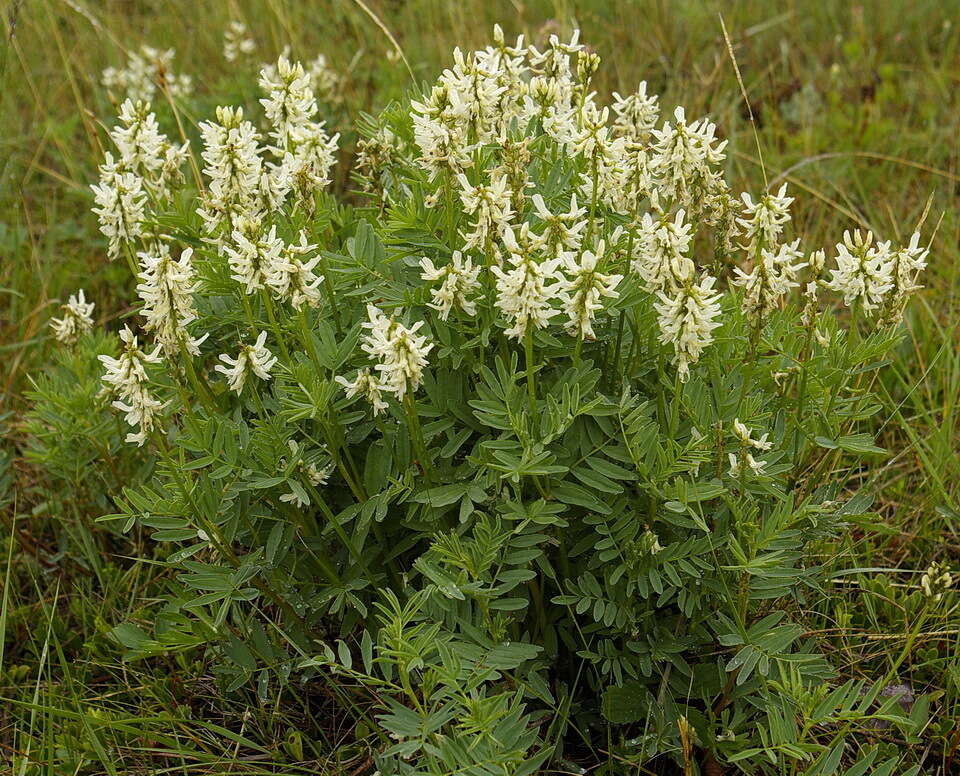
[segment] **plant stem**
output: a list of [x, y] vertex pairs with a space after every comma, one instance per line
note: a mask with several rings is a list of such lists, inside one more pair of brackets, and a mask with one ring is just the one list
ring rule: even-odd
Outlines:
[[528, 325], [525, 332], [524, 343], [526, 371], [526, 378], [529, 404], [529, 408], [531, 413], [531, 423], [536, 423], [536, 413], [537, 403], [534, 373], [534, 349], [532, 328]]
[[432, 485], [431, 468], [431, 462], [426, 447], [416, 407], [416, 402], [412, 392], [408, 390], [405, 394], [402, 401], [413, 446], [420, 466], [428, 485]]

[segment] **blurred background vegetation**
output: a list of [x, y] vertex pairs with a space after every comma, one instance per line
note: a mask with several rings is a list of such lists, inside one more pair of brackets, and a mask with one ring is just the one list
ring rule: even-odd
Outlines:
[[[26, 460], [25, 392], [51, 352], [46, 323], [69, 293], [83, 286], [103, 325], [123, 314], [133, 289], [126, 267], [107, 263], [89, 192], [116, 109], [99, 80], [104, 67], [119, 66], [142, 45], [176, 49], [175, 69], [194, 78], [195, 94], [180, 106], [186, 134], [219, 103], [256, 104], [256, 70], [287, 46], [304, 61], [322, 53], [341, 76], [338, 99], [323, 106], [330, 126], [342, 132], [342, 168], [337, 185], [348, 200], [354, 122], [431, 81], [450, 61], [454, 45], [471, 50], [490, 41], [494, 23], [533, 42], [577, 28], [603, 59], [597, 89], [623, 92], [646, 80], [667, 113], [682, 103], [691, 118], [708, 113], [730, 143], [728, 162], [735, 187], [756, 192], [767, 182], [789, 181], [798, 230], [813, 237], [806, 249], [833, 247], [846, 228], [871, 228], [885, 239], [904, 240], [922, 221], [924, 238], [934, 235], [926, 290], [911, 307], [903, 343], [880, 388], [886, 404], [876, 417], [889, 458], [872, 470], [836, 472], [838, 478], [875, 490], [882, 521], [865, 521], [822, 549], [822, 560], [839, 571], [833, 586], [808, 604], [807, 627], [823, 639], [843, 677], [879, 677], [907, 650], [903, 669], [913, 694], [929, 693], [939, 711], [923, 741], [888, 741], [894, 749], [913, 746], [930, 774], [960, 771], [960, 623], [929, 623], [912, 639], [906, 634], [916, 617], [915, 574], [935, 559], [960, 567], [960, 423], [956, 412], [960, 395], [960, 251], [958, 247], [960, 3], [927, 0], [904, 3], [829, 1], [555, 0], [6, 0], [0, 68], [0, 554], [0, 757], [20, 774], [155, 773], [363, 773], [370, 763], [363, 730], [339, 728], [320, 689], [291, 686], [283, 699], [222, 693], [199, 653], [125, 665], [106, 631], [144, 606], [165, 582], [150, 564], [151, 542], [136, 535], [121, 540], [95, 519], [109, 510], [105, 498], [64, 498], [51, 493], [42, 470]], [[251, 58], [231, 64], [222, 55], [223, 32], [231, 20], [244, 21], [258, 46]], [[749, 101], [744, 102], [721, 26], [721, 14]], [[763, 164], [748, 122], [755, 118]]]

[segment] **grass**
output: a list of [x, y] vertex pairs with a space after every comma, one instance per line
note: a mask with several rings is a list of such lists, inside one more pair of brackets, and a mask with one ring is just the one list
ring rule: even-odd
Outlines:
[[[0, 334], [0, 420], [6, 440], [0, 452], [0, 582], [0, 758], [18, 774], [235, 773], [363, 773], [370, 763], [363, 730], [339, 729], [326, 688], [289, 686], [279, 698], [221, 691], [202, 654], [185, 653], [144, 663], [128, 664], [104, 633], [142, 608], [166, 584], [145, 537], [123, 537], [95, 520], [107, 510], [95, 501], [66, 503], [46, 491], [43, 472], [23, 461], [25, 389], [50, 352], [45, 326], [58, 301], [82, 284], [97, 303], [101, 324], [123, 314], [131, 291], [124, 267], [108, 264], [90, 208], [89, 188], [113, 108], [98, 82], [100, 71], [143, 43], [177, 49], [176, 67], [197, 80], [196, 116], [208, 115], [216, 101], [254, 99], [253, 62], [240, 76], [221, 59], [221, 32], [232, 17], [247, 21], [260, 46], [255, 62], [270, 60], [287, 42], [303, 58], [321, 51], [345, 77], [342, 104], [330, 109], [330, 123], [345, 129], [361, 111], [376, 111], [411, 88], [409, 73], [391, 54], [397, 41], [419, 82], [429, 80], [449, 61], [453, 46], [474, 47], [487, 42], [494, 22], [532, 37], [577, 25], [606, 60], [600, 90], [631, 89], [644, 77], [666, 108], [681, 102], [692, 116], [709, 111], [730, 143], [729, 165], [744, 189], [784, 180], [792, 184], [798, 227], [830, 247], [846, 228], [863, 227], [900, 239], [922, 221], [924, 235], [934, 235], [927, 289], [911, 308], [904, 341], [879, 387], [885, 402], [875, 418], [889, 456], [870, 471], [835, 471], [836, 478], [874, 491], [876, 517], [851, 517], [851, 532], [823, 546], [822, 560], [837, 571], [829, 594], [809, 601], [804, 621], [830, 648], [843, 675], [876, 681], [894, 668], [915, 695], [930, 692], [937, 712], [922, 741], [890, 741], [891, 746], [913, 746], [927, 773], [953, 773], [960, 764], [960, 619], [923, 620], [916, 588], [919, 573], [935, 558], [957, 566], [960, 555], [960, 331], [960, 219], [954, 206], [959, 184], [957, 81], [960, 77], [960, 3], [925, 0], [905, 6], [883, 2], [675, 2], [409, 0], [298, 2], [291, 0], [174, 0], [164, 3], [74, 0], [12, 1], [4, 8], [4, 44], [0, 60]], [[721, 10], [751, 108], [747, 111], [722, 32]], [[352, 135], [344, 133], [344, 157], [349, 158]], [[749, 125], [755, 119], [762, 160]]]

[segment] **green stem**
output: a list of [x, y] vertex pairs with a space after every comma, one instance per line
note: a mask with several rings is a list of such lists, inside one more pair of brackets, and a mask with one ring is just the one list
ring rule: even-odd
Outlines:
[[411, 438], [418, 461], [428, 485], [432, 485], [431, 468], [431, 462], [426, 447], [416, 407], [416, 403], [412, 391], [408, 390], [405, 394], [402, 401]]
[[268, 291], [262, 290], [262, 297], [269, 322], [280, 347], [282, 353], [287, 364], [293, 365], [293, 363], [282, 332], [276, 317], [272, 300]]
[[529, 408], [531, 413], [531, 423], [536, 423], [537, 405], [536, 391], [534, 373], [534, 348], [532, 327], [528, 324], [525, 332], [524, 343], [526, 371], [526, 378], [529, 404]]

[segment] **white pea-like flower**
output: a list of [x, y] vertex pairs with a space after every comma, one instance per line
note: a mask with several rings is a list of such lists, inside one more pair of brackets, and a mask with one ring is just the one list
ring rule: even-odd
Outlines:
[[224, 32], [223, 45], [223, 57], [229, 63], [235, 62], [243, 56], [251, 55], [256, 48], [255, 41], [249, 36], [247, 26], [238, 20], [232, 20]]
[[503, 236], [510, 254], [509, 259], [514, 268], [505, 270], [498, 266], [492, 266], [491, 270], [495, 276], [497, 293], [496, 305], [513, 324], [504, 332], [508, 337], [523, 339], [529, 327], [544, 328], [549, 325], [550, 319], [560, 312], [552, 306], [553, 301], [559, 299], [565, 281], [558, 270], [563, 259], [559, 257], [537, 261], [530, 250], [540, 239], [523, 237], [530, 232], [521, 228], [521, 238], [525, 243], [529, 238], [532, 244], [520, 245], [511, 230], [506, 230]]
[[308, 244], [305, 231], [300, 231], [299, 243], [283, 246], [278, 255], [265, 266], [265, 283], [279, 299], [288, 300], [293, 308], [299, 309], [304, 303], [313, 308], [319, 306], [321, 299], [320, 287], [324, 280], [323, 276], [312, 272], [320, 260], [319, 254], [307, 260], [303, 257], [316, 251], [318, 246], [314, 244]]
[[282, 254], [285, 247], [283, 242], [276, 234], [276, 225], [271, 225], [270, 230], [264, 234], [259, 219], [241, 217], [232, 233], [232, 242], [223, 246], [232, 273], [231, 277], [243, 285], [245, 293], [250, 294], [266, 287], [269, 277], [277, 277], [278, 265], [283, 263]]
[[319, 99], [329, 102], [340, 102], [341, 75], [328, 63], [325, 55], [321, 52], [307, 65], [306, 69], [311, 81], [312, 88]]
[[152, 429], [163, 404], [152, 396], [147, 387], [148, 379], [147, 366], [160, 363], [159, 346], [150, 353], [146, 353], [139, 348], [138, 339], [126, 325], [120, 333], [120, 338], [124, 346], [123, 351], [117, 359], [104, 354], [97, 357], [106, 368], [101, 380], [117, 397], [112, 403], [113, 407], [125, 413], [125, 420], [129, 425], [139, 429], [137, 433], [128, 433], [126, 441], [142, 445]]
[[505, 176], [494, 174], [489, 185], [471, 186], [466, 176], [461, 173], [457, 177], [461, 190], [460, 196], [466, 213], [477, 217], [473, 230], [463, 235], [466, 249], [478, 248], [482, 250], [508, 225], [513, 214], [512, 210], [511, 193]]
[[689, 366], [697, 362], [705, 349], [713, 340], [713, 330], [720, 326], [720, 295], [714, 291], [715, 278], [704, 274], [698, 283], [690, 281], [667, 292], [659, 291], [657, 295], [660, 301], [654, 305], [658, 315], [658, 323], [661, 331], [660, 342], [670, 344], [674, 349], [673, 361], [677, 366], [680, 379], [685, 382], [689, 376]]
[[826, 286], [842, 294], [845, 305], [850, 306], [859, 301], [864, 311], [868, 313], [879, 308], [883, 303], [886, 296], [894, 287], [893, 268], [893, 255], [889, 242], [879, 242], [874, 245], [874, 235], [869, 231], [864, 234], [857, 230], [852, 234], [848, 231], [844, 231], [843, 242], [837, 244], [836, 268], [831, 271], [831, 277]]
[[102, 84], [110, 91], [120, 95], [125, 95], [135, 100], [153, 100], [158, 90], [164, 89], [174, 98], [189, 96], [192, 90], [192, 80], [189, 75], [175, 73], [173, 67], [174, 49], [160, 50], [145, 45], [138, 51], [129, 53], [127, 64], [123, 68], [109, 67], [102, 72]]
[[665, 122], [661, 130], [652, 130], [649, 170], [659, 192], [659, 199], [665, 202], [674, 202], [696, 213], [704, 203], [704, 196], [710, 188], [712, 168], [725, 158], [724, 151], [727, 141], [719, 141], [715, 136], [716, 126], [705, 117], [688, 124], [683, 107], [677, 107], [674, 113], [674, 123]]
[[111, 260], [119, 257], [122, 247], [144, 233], [146, 195], [142, 178], [133, 172], [121, 172], [109, 151], [105, 156], [105, 163], [99, 167], [100, 182], [91, 186], [95, 200], [93, 211], [98, 217], [101, 232], [108, 238], [108, 256]]
[[623, 137], [632, 142], [639, 143], [645, 143], [648, 139], [659, 118], [660, 112], [657, 95], [647, 95], [647, 81], [641, 81], [636, 92], [623, 96], [614, 91], [613, 95], [614, 101], [612, 107], [616, 117], [613, 124], [613, 132], [615, 136]]
[[585, 340], [596, 339], [592, 324], [596, 313], [603, 308], [601, 297], [616, 298], [618, 294], [616, 288], [622, 279], [622, 275], [601, 273], [597, 271], [598, 261], [604, 256], [605, 245], [602, 240], [598, 245], [596, 251], [584, 251], [578, 259], [574, 254], [566, 254], [562, 263], [567, 279], [560, 294], [567, 317], [566, 329], [569, 334]]
[[339, 133], [329, 136], [323, 122], [314, 122], [310, 121], [293, 127], [290, 132], [290, 145], [293, 150], [285, 153], [282, 158], [283, 174], [301, 201], [305, 201], [312, 208], [314, 193], [323, 189], [330, 183], [330, 173], [336, 161]]
[[93, 325], [92, 314], [95, 306], [93, 302], [86, 302], [84, 289], [80, 289], [77, 293], [70, 296], [67, 303], [61, 306], [63, 314], [61, 318], [52, 318], [50, 324], [55, 338], [60, 342], [67, 344], [74, 344], [85, 333], [91, 330]]
[[543, 240], [547, 249], [558, 252], [562, 250], [579, 250], [588, 220], [584, 217], [588, 210], [584, 207], [578, 207], [576, 192], [571, 195], [570, 210], [565, 213], [553, 214], [547, 207], [542, 195], [538, 193], [531, 197], [535, 213], [544, 225]]
[[744, 447], [752, 447], [761, 450], [769, 450], [772, 446], [772, 442], [767, 441], [768, 436], [767, 432], [758, 438], [754, 438], [750, 429], [737, 418], [734, 418], [733, 427], [734, 434]]
[[796, 279], [798, 271], [806, 266], [805, 262], [797, 261], [803, 257], [797, 238], [793, 243], [780, 245], [776, 250], [762, 248], [754, 266], [748, 274], [738, 267], [734, 269], [735, 275], [731, 282], [744, 288], [743, 310], [752, 320], [762, 320], [778, 307], [781, 299], [792, 289], [799, 285]]
[[728, 453], [728, 458], [730, 466], [729, 471], [729, 475], [734, 478], [739, 478], [744, 471], [749, 471], [756, 475], [764, 474], [766, 462], [756, 460], [750, 452], [744, 451], [740, 455], [733, 453]]
[[919, 274], [927, 267], [928, 249], [919, 246], [920, 233], [914, 232], [907, 246], [903, 246], [894, 252], [891, 259], [891, 270], [890, 274], [893, 286], [889, 291], [884, 306], [883, 321], [889, 325], [898, 322], [902, 317], [905, 306], [909, 296], [924, 287], [918, 281]]
[[954, 579], [947, 565], [941, 562], [934, 562], [926, 569], [921, 578], [921, 588], [925, 596], [938, 603], [942, 598], [944, 593], [948, 591], [954, 584]]
[[438, 311], [440, 319], [445, 321], [454, 307], [458, 307], [466, 314], [472, 316], [476, 314], [476, 306], [471, 297], [481, 289], [478, 279], [480, 267], [474, 267], [469, 257], [464, 260], [460, 251], [454, 251], [451, 263], [437, 268], [429, 258], [423, 257], [419, 263], [422, 279], [431, 282], [440, 281], [440, 285], [432, 289], [432, 301], [428, 306]]
[[639, 274], [649, 292], [655, 293], [675, 285], [682, 285], [694, 277], [696, 267], [688, 255], [693, 236], [691, 223], [685, 221], [685, 210], [679, 209], [672, 220], [665, 215], [655, 219], [650, 213], [644, 214], [637, 229], [636, 236], [637, 243], [631, 265], [632, 270]]
[[145, 329], [154, 333], [165, 354], [169, 357], [174, 356], [183, 346], [190, 355], [199, 355], [199, 346], [208, 335], [195, 340], [187, 330], [187, 326], [197, 318], [193, 295], [197, 288], [192, 263], [193, 249], [189, 247], [183, 250], [178, 260], [173, 259], [167, 244], [160, 244], [155, 252], [140, 252], [139, 257], [141, 268], [137, 292], [143, 302], [141, 313], [146, 318]]
[[374, 416], [378, 415], [387, 408], [387, 404], [381, 396], [384, 389], [376, 375], [372, 374], [369, 368], [360, 368], [352, 381], [338, 374], [334, 380], [343, 387], [348, 398], [359, 395], [363, 396], [372, 406]]
[[743, 216], [735, 218], [748, 242], [743, 249], [751, 255], [755, 255], [759, 249], [775, 250], [785, 224], [791, 220], [789, 208], [794, 199], [785, 195], [788, 184], [784, 183], [776, 194], [765, 193], [755, 203], [749, 193], [741, 194], [743, 203]]
[[361, 325], [368, 331], [363, 335], [361, 349], [377, 361], [375, 368], [380, 374], [381, 390], [393, 393], [399, 401], [409, 392], [416, 392], [423, 380], [423, 369], [429, 364], [426, 357], [433, 348], [433, 344], [427, 342], [426, 337], [416, 333], [423, 325], [422, 320], [408, 328], [394, 319], [386, 317], [376, 306], [367, 304], [368, 321]]
[[217, 121], [202, 122], [199, 126], [204, 146], [201, 156], [205, 164], [203, 171], [209, 180], [203, 203], [198, 212], [205, 221], [208, 231], [213, 232], [224, 226], [231, 229], [237, 216], [255, 214], [260, 196], [260, 185], [263, 162], [260, 155], [260, 136], [253, 124], [243, 118], [242, 108], [221, 107], [216, 110]]
[[268, 96], [260, 101], [267, 119], [273, 127], [271, 134], [281, 150], [285, 150], [293, 132], [310, 121], [317, 111], [317, 106], [309, 76], [299, 62], [292, 63], [282, 54], [273, 68], [265, 68], [260, 71], [259, 86]]
[[223, 353], [218, 358], [224, 363], [215, 365], [215, 370], [222, 373], [226, 376], [229, 389], [239, 394], [243, 390], [249, 375], [253, 374], [260, 379], [266, 381], [271, 378], [270, 372], [278, 360], [265, 345], [267, 334], [266, 330], [261, 332], [253, 345], [242, 345], [238, 354], [235, 358]]

